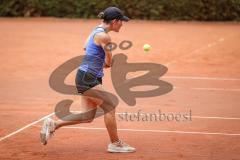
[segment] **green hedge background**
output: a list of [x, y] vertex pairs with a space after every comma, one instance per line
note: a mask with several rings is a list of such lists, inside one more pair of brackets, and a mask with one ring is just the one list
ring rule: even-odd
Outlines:
[[99, 12], [103, 10], [109, 6], [116, 6], [123, 10], [125, 14], [133, 19], [142, 19], [165, 20], [190, 20], [213, 21], [223, 21], [240, 20], [240, 0], [0, 0], [0, 16], [5, 17], [22, 17], [20, 16], [29, 17], [49, 16], [60, 17], [71, 17], [92, 18], [96, 18]]

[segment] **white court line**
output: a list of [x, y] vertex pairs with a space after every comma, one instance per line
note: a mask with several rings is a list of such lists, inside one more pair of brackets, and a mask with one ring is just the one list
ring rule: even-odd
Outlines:
[[231, 78], [215, 77], [207, 77], [191, 76], [164, 76], [160, 78], [167, 79], [184, 79], [199, 80], [215, 80], [230, 81], [240, 81], [240, 78]]
[[[240, 116], [239, 118], [237, 117], [220, 117], [214, 116], [216, 117], [208, 116], [191, 116], [192, 118], [197, 119], [211, 119], [226, 120], [240, 120]], [[115, 114], [120, 115], [126, 114], [126, 113], [130, 115], [137, 114], [139, 113], [137, 112], [129, 112], [125, 111], [127, 112], [118, 112]], [[140, 114], [140, 115], [144, 115], [148, 114], [146, 115], [153, 114], [150, 112], [145, 114], [141, 113]], [[74, 112], [77, 113], [82, 113], [79, 111], [70, 111], [74, 113]], [[103, 112], [97, 112], [98, 114], [102, 113], [103, 115]], [[143, 111], [142, 109], [141, 111]], [[154, 112], [153, 113], [154, 115]]]
[[[50, 117], [55, 114], [54, 112], [50, 114], [46, 116], [45, 116], [42, 118], [27, 125], [5, 136], [0, 138], [0, 142], [26, 129], [47, 118]], [[233, 120], [240, 120], [240, 118], [226, 117], [208, 117], [196, 116], [192, 116], [192, 118], [207, 119], [216, 119]], [[194, 134], [192, 133], [198, 134], [196, 133], [203, 134], [213, 134], [218, 135], [216, 134], [225, 135], [240, 135], [240, 134], [236, 134], [220, 133], [216, 133], [200, 132], [190, 132], [189, 132], [190, 133]], [[155, 131], [154, 129], [154, 132], [158, 132], [173, 133], [177, 132], [180, 133], [189, 133], [187, 132], [183, 131], [163, 131], [159, 130]], [[118, 114], [123, 114], [126, 112], [121, 112], [123, 113], [115, 113]], [[71, 111], [74, 112], [80, 112], [78, 111]], [[122, 130], [127, 130], [125, 129], [119, 129]], [[130, 113], [129, 111], [128, 114]], [[134, 114], [136, 114], [135, 112]], [[144, 131], [146, 131], [145, 129]]]
[[[27, 125], [19, 129], [18, 130], [11, 133], [5, 136], [0, 138], [0, 142], [1, 141], [14, 135], [30, 127], [43, 120], [46, 118], [50, 117], [56, 113], [52, 113], [42, 118]], [[212, 117], [196, 116], [192, 116], [192, 118], [201, 119], [213, 119], [228, 120], [240, 120], [240, 118], [232, 117]], [[115, 114], [119, 115], [122, 114], [126, 114], [126, 113], [127, 112], [119, 112]], [[128, 112], [127, 113], [130, 114], [136, 114], [138, 113]], [[80, 112], [78, 111], [71, 111], [74, 112]], [[141, 115], [143, 115], [142, 113]]]
[[[147, 132], [164, 133], [168, 133], [185, 134], [190, 134], [207, 135], [215, 135], [232, 136], [240, 136], [240, 133], [226, 133], [210, 132], [202, 132], [186, 131], [178, 131], [162, 130], [156, 130], [134, 129], [117, 129], [120, 131], [124, 131], [141, 132]], [[86, 127], [64, 127], [62, 128], [71, 129], [75, 129], [92, 130], [106, 130], [106, 128], [102, 128]]]
[[[218, 38], [220, 39], [216, 40], [213, 42], [198, 48], [186, 54], [181, 57], [180, 56], [180, 60], [184, 58], [188, 58], [190, 56], [195, 55], [195, 53], [198, 53], [210, 48], [214, 47], [223, 42], [226, 38], [225, 39], [223, 38]], [[168, 67], [173, 64], [179, 61], [179, 58], [177, 61], [176, 59], [174, 60], [169, 62], [165, 65]]]
[[219, 88], [199, 88], [195, 87], [197, 88], [182, 87], [175, 87], [175, 86], [172, 88], [177, 89], [181, 89], [190, 90], [188, 89], [192, 90], [196, 90], [209, 91], [218, 91], [233, 92], [239, 92], [240, 90], [240, 89], [237, 88], [235, 89]]
[[26, 129], [30, 127], [43, 120], [46, 118], [47, 118], [55, 114], [56, 113], [52, 113], [46, 116], [44, 116], [44, 117], [29, 124], [11, 133], [5, 136], [0, 138], [0, 142], [7, 138], [8, 138]]
[[[240, 120], [240, 118], [234, 117], [212, 117], [198, 116], [191, 116], [192, 118], [197, 119], [212, 119], [227, 120]], [[126, 112], [117, 112], [119, 113], [115, 113], [118, 115], [126, 114]], [[135, 114], [139, 114], [137, 112], [133, 113], [135, 112], [127, 112], [127, 114], [131, 114], [131, 115]], [[141, 114], [139, 115], [147, 115], [145, 114], [139, 113]], [[148, 113], [146, 114], [150, 114], [152, 113]], [[154, 115], [154, 112], [153, 113]]]
[[189, 89], [198, 90], [203, 90], [216, 91], [228, 91], [239, 92], [240, 90], [240, 89], [233, 89], [219, 88], [191, 88]]
[[[226, 120], [240, 120], [240, 116], [239, 118], [237, 117], [220, 117], [214, 116], [216, 117], [208, 116], [191, 116], [192, 118], [197, 119], [211, 119]], [[122, 115], [126, 114], [126, 113], [130, 115], [137, 114], [139, 113], [137, 112], [129, 112], [125, 111], [127, 112], [116, 112], [117, 115]], [[150, 112], [145, 114], [141, 113], [139, 114], [141, 115], [145, 115], [154, 114], [154, 112]], [[74, 112], [77, 113], [82, 113], [79, 111], [70, 111], [74, 113]], [[103, 112], [95, 112], [99, 114], [102, 113], [103, 115]], [[138, 109], [142, 111], [144, 110]], [[171, 113], [170, 111], [169, 113]], [[188, 115], [187, 117], [189, 117]]]
[[227, 120], [240, 120], [240, 118], [234, 117], [208, 117], [196, 116], [192, 116], [192, 118], [201, 119], [214, 119]]

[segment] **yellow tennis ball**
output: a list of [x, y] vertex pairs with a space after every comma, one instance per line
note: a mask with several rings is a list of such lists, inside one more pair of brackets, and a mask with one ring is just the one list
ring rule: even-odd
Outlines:
[[146, 52], [150, 51], [151, 47], [149, 44], [144, 44], [143, 48], [145, 52]]

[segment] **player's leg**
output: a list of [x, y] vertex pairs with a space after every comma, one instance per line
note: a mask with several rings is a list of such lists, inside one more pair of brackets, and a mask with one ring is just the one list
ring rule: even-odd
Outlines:
[[109, 112], [104, 115], [104, 119], [105, 125], [107, 129], [110, 139], [112, 143], [119, 141], [119, 139], [117, 131], [117, 126], [115, 114], [115, 109]]
[[60, 120], [56, 121], [55, 122], [55, 130], [60, 128], [64, 126], [73, 125], [81, 123], [88, 123], [92, 122], [95, 116], [98, 104], [97, 101], [90, 97], [82, 96], [81, 97], [81, 101], [80, 112], [82, 113], [72, 114], [65, 117], [64, 118], [65, 120], [58, 119]]
[[[104, 121], [110, 137], [112, 143], [113, 142], [119, 141], [119, 139], [117, 133], [117, 127], [115, 115], [115, 107], [112, 101], [111, 97], [108, 96], [102, 86], [98, 85], [94, 87], [84, 92], [82, 97], [81, 98], [81, 113], [77, 114], [71, 114], [65, 117], [62, 118], [65, 120], [59, 120], [55, 122], [55, 127], [54, 131], [59, 128], [65, 126], [77, 124], [82, 123], [88, 123], [92, 121], [94, 119], [97, 108], [97, 106], [103, 103], [104, 100], [104, 105], [101, 105], [102, 108], [104, 112]], [[99, 97], [97, 98], [92, 98], [94, 97]]]
[[40, 139], [42, 144], [45, 145], [47, 144], [47, 140], [52, 136], [56, 129], [57, 129], [64, 126], [77, 124], [82, 123], [87, 123], [91, 122], [94, 118], [96, 113], [96, 110], [98, 105], [92, 98], [84, 97], [82, 98], [81, 113], [77, 114], [71, 114], [61, 118], [65, 119], [63, 120], [59, 119], [58, 121], [54, 121], [53, 119], [49, 118], [45, 119], [41, 130], [40, 133]]
[[103, 87], [102, 85], [98, 85], [84, 92], [84, 96], [93, 97], [92, 102], [96, 105], [97, 105], [103, 110], [104, 114], [104, 121], [111, 140], [113, 142], [115, 142], [119, 140], [117, 132], [117, 127], [115, 115], [115, 110], [116, 104], [114, 104], [113, 100]]
[[103, 109], [104, 113], [104, 119], [105, 125], [107, 129], [111, 142], [108, 146], [108, 151], [111, 152], [134, 152], [135, 150], [136, 149], [132, 147], [120, 140], [118, 136], [116, 118], [115, 113], [115, 109], [117, 104], [115, 101], [114, 97], [110, 97], [112, 96], [104, 89], [102, 85], [97, 85], [99, 86], [95, 86], [94, 89], [91, 89], [87, 91], [86, 92], [87, 95], [90, 95], [94, 97], [98, 97], [98, 99], [102, 100], [102, 103], [100, 103], [100, 107]]
[[76, 83], [77, 92], [83, 95], [82, 102], [82, 113], [77, 114], [73, 114], [71, 113], [64, 117], [60, 117], [62, 118], [56, 122], [53, 119], [49, 118], [45, 119], [42, 128], [40, 132], [40, 138], [43, 145], [47, 144], [47, 141], [51, 136], [55, 130], [63, 126], [76, 124], [81, 123], [91, 122], [94, 119], [96, 111], [97, 104], [92, 97], [84, 95], [86, 91], [97, 85], [101, 84], [101, 81], [92, 75], [92, 74], [79, 70], [78, 69], [75, 81]]

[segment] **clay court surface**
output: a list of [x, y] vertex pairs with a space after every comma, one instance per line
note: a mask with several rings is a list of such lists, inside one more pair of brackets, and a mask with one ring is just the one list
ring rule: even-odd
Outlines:
[[[40, 145], [39, 134], [42, 121], [46, 116], [54, 118], [54, 109], [56, 104], [63, 99], [78, 99], [78, 97], [55, 92], [49, 85], [49, 77], [56, 68], [68, 60], [79, 55], [83, 55], [83, 49], [84, 42], [90, 32], [99, 22], [98, 20], [64, 19], [47, 18], [27, 19], [18, 18], [12, 19], [0, 18], [0, 71], [1, 75], [0, 84], [0, 159], [22, 159], [26, 160], [33, 159], [83, 159], [87, 160], [102, 159], [112, 160], [116, 159], [155, 160], [177, 160], [181, 159], [198, 160], [239, 160], [240, 142], [240, 30], [240, 24], [233, 22], [224, 23], [216, 22], [170, 22], [134, 21], [124, 24], [120, 33], [110, 33], [114, 42], [118, 44], [125, 39], [133, 42], [133, 46], [127, 50], [116, 49], [113, 54], [123, 53], [128, 56], [128, 63], [141, 63], [145, 62], [161, 64], [168, 67], [168, 72], [159, 79], [170, 82], [174, 87], [171, 92], [157, 97], [145, 98], [138, 98], [136, 105], [131, 107], [119, 98], [120, 102], [117, 108], [117, 122], [121, 139], [135, 147], [137, 152], [129, 154], [111, 154], [106, 151], [109, 140], [102, 117], [96, 118], [93, 123], [71, 126], [58, 130], [47, 146]], [[185, 114], [191, 112], [192, 120], [183, 122], [171, 121], [123, 121], [118, 115], [125, 112], [132, 113], [137, 113], [140, 109], [142, 113], [157, 113], [159, 109], [164, 113]], [[113, 87], [110, 75], [110, 70], [105, 70], [104, 85], [111, 92], [117, 95]], [[75, 70], [66, 79], [66, 84], [74, 84]], [[144, 53], [142, 47], [146, 42], [152, 46], [150, 53]], [[135, 72], [128, 75], [130, 77], [137, 76], [142, 72]], [[140, 90], [148, 90], [152, 87], [146, 86]], [[77, 110], [77, 102], [72, 109]]]

